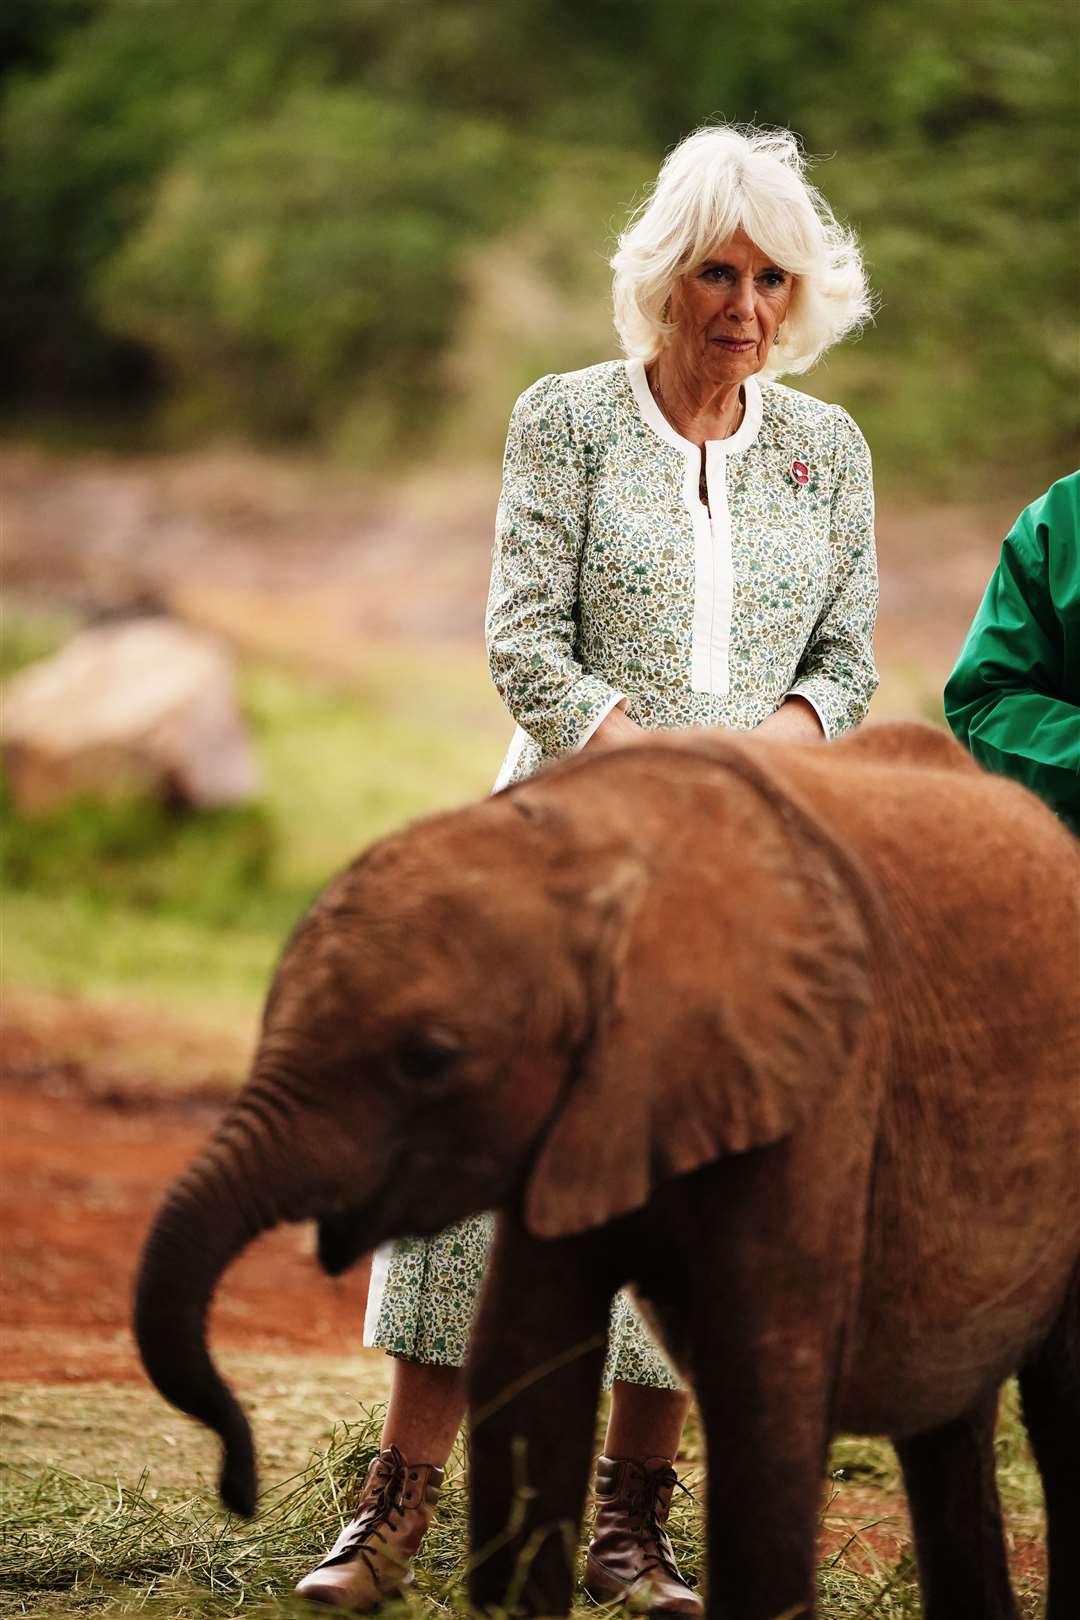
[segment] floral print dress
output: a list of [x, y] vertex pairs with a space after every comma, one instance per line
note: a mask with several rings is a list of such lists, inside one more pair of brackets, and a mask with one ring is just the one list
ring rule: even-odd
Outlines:
[[[522, 780], [551, 758], [582, 748], [617, 702], [644, 728], [722, 725], [751, 730], [793, 694], [810, 702], [830, 739], [861, 723], [878, 680], [871, 648], [877, 601], [871, 462], [865, 440], [846, 411], [776, 383], [745, 382], [743, 423], [732, 437], [706, 444], [703, 502], [701, 449], [678, 435], [655, 403], [640, 360], [542, 378], [522, 395], [513, 410], [506, 447], [487, 618], [491, 675], [518, 728], [495, 787]], [[379, 1252], [373, 1266], [364, 1342], [421, 1361], [462, 1365], [491, 1230], [491, 1217], [482, 1215], [432, 1239], [407, 1239]], [[677, 1382], [624, 1294], [614, 1305], [606, 1378], [673, 1388]]]

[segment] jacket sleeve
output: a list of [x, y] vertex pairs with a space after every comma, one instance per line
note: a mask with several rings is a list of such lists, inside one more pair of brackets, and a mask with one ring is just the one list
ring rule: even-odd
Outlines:
[[521, 396], [512, 413], [506, 446], [486, 620], [486, 637], [491, 677], [512, 716], [549, 757], [581, 748], [624, 694], [600, 677], [584, 671], [575, 653], [580, 558], [588, 523], [588, 466], [556, 376], [541, 379]]
[[791, 694], [803, 697], [816, 711], [827, 737], [832, 738], [859, 725], [864, 718], [879, 679], [872, 651], [878, 599], [878, 582], [874, 528], [874, 498], [870, 452], [862, 433], [847, 413], [837, 408], [837, 443], [830, 520], [830, 542], [833, 560], [828, 599], [799, 663]]
[[1000, 559], [944, 691], [946, 720], [958, 738], [984, 766], [1027, 785], [1080, 832], [1080, 707], [1066, 695], [1063, 630], [1055, 612], [1050, 579], [1052, 534], [1047, 523], [1035, 521], [1029, 508], [1003, 543]]

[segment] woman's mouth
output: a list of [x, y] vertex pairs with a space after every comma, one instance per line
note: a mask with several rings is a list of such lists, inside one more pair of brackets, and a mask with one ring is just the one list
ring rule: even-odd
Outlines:
[[715, 344], [732, 353], [738, 353], [747, 352], [753, 349], [755, 345], [753, 339], [741, 339], [717, 337], [710, 340]]

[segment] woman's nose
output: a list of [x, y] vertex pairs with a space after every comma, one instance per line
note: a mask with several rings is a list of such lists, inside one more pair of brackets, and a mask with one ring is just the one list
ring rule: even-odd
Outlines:
[[745, 322], [753, 317], [753, 284], [751, 279], [740, 278], [731, 288], [727, 306], [727, 313], [730, 319]]

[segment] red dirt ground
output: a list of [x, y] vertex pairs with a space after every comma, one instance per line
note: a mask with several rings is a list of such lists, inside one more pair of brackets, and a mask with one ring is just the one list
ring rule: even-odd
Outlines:
[[[0, 1280], [0, 1380], [15, 1382], [144, 1382], [138, 1362], [129, 1329], [132, 1276], [145, 1232], [164, 1189], [204, 1141], [228, 1094], [222, 1089], [166, 1097], [101, 1083], [74, 1063], [48, 1063], [33, 1034], [5, 1027], [0, 1097], [4, 1170], [0, 1187], [0, 1229], [4, 1233]], [[362, 1267], [340, 1280], [325, 1279], [313, 1257], [311, 1228], [282, 1227], [260, 1239], [236, 1262], [215, 1312], [213, 1333], [216, 1343], [264, 1353], [348, 1354], [358, 1345], [368, 1275]]]

